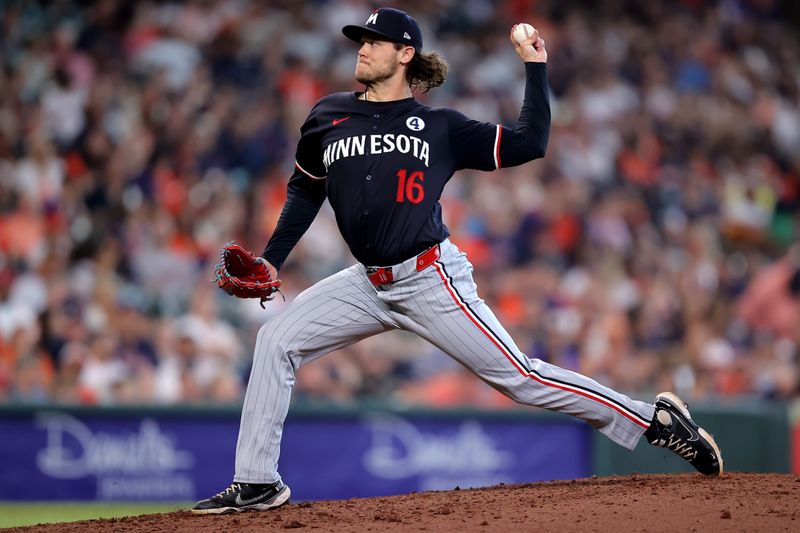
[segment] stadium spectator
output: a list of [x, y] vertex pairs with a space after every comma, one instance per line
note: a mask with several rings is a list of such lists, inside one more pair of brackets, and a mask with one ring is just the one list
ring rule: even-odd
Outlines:
[[[515, 118], [522, 82], [502, 35], [516, 20], [528, 20], [546, 28], [550, 53], [561, 58], [549, 68], [554, 123], [546, 159], [497, 175], [461, 171], [442, 199], [453, 239], [479, 267], [482, 295], [529, 354], [593, 376], [617, 389], [639, 394], [670, 388], [687, 396], [747, 394], [785, 398], [800, 394], [797, 267], [790, 264], [800, 225], [800, 49], [797, 14], [786, 2], [680, 1], [551, 4], [525, 1], [416, 3], [413, 10], [434, 33], [424, 37], [449, 60], [455, 74], [425, 103], [451, 106], [475, 117]], [[97, 404], [239, 402], [249, 363], [240, 343], [283, 304], [274, 300], [266, 311], [213, 290], [208, 280], [220, 246], [234, 237], [256, 250], [266, 241], [283, 201], [300, 122], [321, 93], [350, 89], [352, 67], [337, 28], [365, 10], [366, 0], [335, 0], [313, 3], [246, 0], [88, 3], [13, 1], [0, 4], [0, 400]], [[391, 334], [326, 357], [298, 373], [298, 398], [345, 402], [387, 394], [407, 403], [503, 405], [455, 368], [435, 364], [434, 348]], [[352, 261], [325, 208], [281, 271], [286, 296]]]

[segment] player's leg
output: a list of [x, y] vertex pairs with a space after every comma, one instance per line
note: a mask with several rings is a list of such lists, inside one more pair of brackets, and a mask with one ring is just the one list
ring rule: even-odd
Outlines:
[[[433, 266], [400, 283], [414, 284], [416, 289], [398, 287], [392, 298], [404, 299], [403, 307], [408, 310], [406, 318], [395, 317], [402, 326], [421, 335], [470, 369], [486, 382], [518, 402], [572, 415], [586, 421], [615, 442], [629, 449], [634, 448], [640, 438], [653, 424], [656, 405], [635, 400], [582, 375], [536, 359], [530, 359], [522, 353], [488, 307], [478, 296], [472, 277], [472, 268], [465, 255], [447, 240], [441, 247], [441, 257]], [[679, 416], [677, 410], [671, 417]]]
[[234, 484], [218, 495], [198, 503], [193, 511], [201, 513], [218, 513], [276, 507], [288, 500], [288, 488], [281, 481], [277, 469], [283, 425], [288, 411], [296, 370], [303, 365], [327, 353], [347, 346], [367, 337], [395, 328], [384, 304], [375, 298], [375, 290], [363, 275], [363, 269], [356, 265], [321, 281], [300, 294], [285, 310], [262, 326], [256, 339], [253, 364], [243, 404], [236, 455]]

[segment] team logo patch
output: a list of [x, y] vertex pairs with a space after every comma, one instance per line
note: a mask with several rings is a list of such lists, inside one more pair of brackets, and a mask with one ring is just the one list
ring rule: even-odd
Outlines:
[[411, 116], [406, 121], [406, 126], [410, 129], [414, 131], [422, 131], [425, 127], [425, 122], [420, 118], [415, 116]]

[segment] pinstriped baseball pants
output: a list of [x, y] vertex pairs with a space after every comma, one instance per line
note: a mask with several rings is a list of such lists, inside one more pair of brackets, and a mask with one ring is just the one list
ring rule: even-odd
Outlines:
[[520, 403], [569, 414], [586, 421], [615, 442], [632, 450], [654, 416], [654, 405], [632, 399], [579, 374], [524, 355], [478, 295], [469, 260], [448, 239], [440, 245], [440, 257], [433, 265], [389, 285], [376, 287], [367, 279], [364, 265], [356, 264], [321, 281], [304, 291], [281, 313], [263, 325], [257, 337], [251, 374], [244, 401], [237, 445], [234, 482], [269, 483], [280, 479], [277, 468], [284, 420], [287, 414], [297, 369], [323, 355], [379, 333], [395, 329], [404, 329], [418, 334], [470, 369], [485, 382]]

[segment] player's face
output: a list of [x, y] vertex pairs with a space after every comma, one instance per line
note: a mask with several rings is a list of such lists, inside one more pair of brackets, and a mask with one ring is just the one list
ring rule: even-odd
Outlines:
[[365, 36], [362, 40], [362, 45], [358, 53], [358, 57], [355, 74], [356, 80], [361, 83], [368, 85], [379, 83], [388, 79], [395, 75], [400, 65], [399, 59], [401, 52], [397, 50], [392, 42], [376, 40]]

